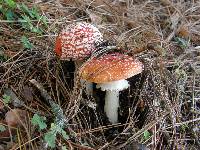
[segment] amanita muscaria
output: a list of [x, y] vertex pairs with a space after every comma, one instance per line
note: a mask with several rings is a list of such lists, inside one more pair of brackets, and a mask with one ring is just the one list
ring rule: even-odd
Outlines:
[[101, 90], [106, 91], [104, 110], [108, 118], [111, 123], [116, 123], [118, 122], [118, 118], [119, 96], [119, 91], [126, 89], [130, 86], [127, 80], [124, 80], [142, 72], [143, 68], [143, 64], [137, 59], [130, 56], [119, 53], [111, 53], [109, 54], [105, 54], [99, 57], [95, 58], [93, 58], [86, 63], [86, 64], [82, 66], [79, 73], [80, 73], [81, 78], [87, 80], [87, 81], [97, 83], [97, 88], [101, 88]]
[[103, 37], [101, 33], [98, 29], [98, 28], [93, 25], [89, 23], [83, 22], [79, 22], [68, 25], [65, 29], [63, 29], [56, 39], [55, 51], [58, 56], [63, 60], [67, 60], [71, 59], [76, 61], [77, 60], [82, 60], [85, 58], [89, 57], [92, 52], [95, 51], [95, 43], [97, 43], [103, 41]]
[[[84, 59], [90, 56], [92, 52], [96, 50], [95, 44], [96, 45], [102, 42], [103, 41], [103, 37], [101, 33], [98, 29], [98, 28], [93, 25], [89, 23], [83, 22], [77, 22], [67, 26], [65, 29], [63, 29], [56, 39], [55, 50], [56, 54], [60, 57], [61, 60], [68, 60], [72, 59], [75, 63], [76, 72], [80, 66], [83, 62]], [[92, 84], [85, 81], [87, 93], [91, 96], [92, 90]]]

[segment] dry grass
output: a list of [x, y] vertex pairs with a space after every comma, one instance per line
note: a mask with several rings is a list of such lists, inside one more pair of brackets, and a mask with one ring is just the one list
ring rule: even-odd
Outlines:
[[[15, 102], [0, 111], [1, 122], [4, 118], [4, 114], [10, 109], [20, 107], [28, 112], [28, 119], [24, 123], [22, 128], [18, 128], [16, 137], [10, 146], [10, 138], [4, 138], [0, 140], [0, 146], [15, 149], [45, 149], [45, 144], [43, 140], [43, 135], [46, 131], [41, 132], [36, 129], [30, 122], [32, 115], [36, 113], [47, 117], [49, 127], [53, 117], [50, 106], [44, 100], [37, 89], [28, 80], [35, 79], [44, 86], [53, 100], [62, 107], [65, 113], [68, 123], [65, 130], [70, 136], [70, 140], [64, 140], [61, 136], [57, 136], [56, 147], [61, 150], [61, 145], [65, 145], [70, 149], [140, 149], [200, 149], [200, 70], [199, 66], [200, 60], [200, 18], [199, 14], [200, 10], [200, 2], [193, 0], [186, 2], [182, 0], [172, 1], [168, 0], [152, 1], [146, 1], [128, 0], [124, 2], [119, 0], [111, 1], [113, 0], [65, 0], [45, 1], [35, 0], [35, 2], [24, 2], [27, 6], [32, 7], [36, 2], [41, 14], [48, 18], [48, 28], [45, 28], [45, 34], [39, 35], [17, 27], [19, 22], [14, 22], [11, 26], [10, 22], [2, 18], [0, 26], [0, 42], [1, 54], [9, 59], [0, 62], [0, 95], [4, 94], [6, 89], [10, 89], [23, 104], [16, 106]], [[76, 21], [85, 21], [95, 23], [103, 34], [106, 39], [114, 43], [128, 54], [139, 58], [145, 64], [145, 69], [142, 74], [129, 79], [131, 86], [129, 90], [121, 92], [119, 114], [120, 124], [110, 125], [103, 112], [103, 104], [102, 100], [105, 93], [95, 89], [94, 98], [86, 96], [85, 92], [74, 78], [72, 65], [74, 66], [72, 62], [63, 62], [57, 59], [53, 52], [55, 38], [61, 29], [65, 26]], [[34, 45], [33, 49], [24, 49], [20, 41], [22, 35], [28, 37], [30, 41]], [[149, 139], [144, 139], [144, 132], [148, 130], [151, 135]], [[177, 37], [185, 41], [182, 43], [176, 40]], [[91, 107], [90, 104], [94, 104], [98, 107]], [[36, 20], [35, 25], [41, 24]], [[23, 0], [18, 0], [19, 4]]]

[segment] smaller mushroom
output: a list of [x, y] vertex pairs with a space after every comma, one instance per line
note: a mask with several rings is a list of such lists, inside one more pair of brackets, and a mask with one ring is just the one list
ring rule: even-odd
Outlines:
[[109, 53], [111, 54], [107, 54], [97, 57], [95, 57], [88, 61], [87, 62], [86, 64], [82, 66], [79, 73], [80, 73], [81, 78], [87, 81], [97, 83], [97, 88], [101, 88], [102, 91], [106, 91], [104, 110], [108, 118], [111, 123], [116, 123], [118, 122], [118, 118], [119, 96], [119, 92], [123, 90], [128, 88], [130, 86], [127, 80], [124, 80], [142, 72], [143, 68], [143, 64], [137, 59], [135, 59], [130, 56], [118, 53]]
[[89, 23], [83, 22], [79, 22], [68, 25], [65, 29], [63, 29], [56, 39], [55, 47], [55, 51], [58, 56], [63, 60], [70, 60], [68, 59], [77, 60], [82, 60], [85, 58], [89, 57], [94, 50], [95, 52], [95, 43], [97, 43], [103, 41], [103, 37], [101, 33], [98, 29], [98, 28], [93, 25]]
[[[89, 23], [83, 22], [79, 22], [68, 25], [65, 29], [63, 29], [56, 39], [55, 48], [55, 53], [59, 56], [61, 60], [70, 60], [70, 59], [74, 60], [75, 64], [75, 74], [80, 66], [82, 65], [84, 59], [90, 56], [92, 52], [96, 50], [96, 49], [95, 45], [102, 42], [103, 41], [103, 37], [101, 33], [98, 29], [98, 28], [93, 25]], [[92, 92], [92, 84], [88, 82], [83, 83], [83, 80], [81, 84], [85, 84], [86, 90], [89, 96]]]

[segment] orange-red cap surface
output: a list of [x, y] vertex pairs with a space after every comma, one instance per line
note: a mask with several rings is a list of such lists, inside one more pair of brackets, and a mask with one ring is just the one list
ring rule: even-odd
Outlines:
[[66, 27], [59, 35], [56, 40], [55, 49], [56, 54], [62, 59], [74, 59], [74, 60], [78, 59], [82, 59], [86, 57], [90, 56], [91, 52], [95, 50], [95, 42], [103, 41], [103, 39], [102, 35], [98, 29], [94, 25], [87, 23], [83, 22], [79, 22], [77, 23], [71, 24]]
[[62, 54], [62, 48], [61, 43], [61, 39], [62, 38], [58, 37], [56, 39], [55, 49], [55, 53], [59, 56], [63, 55]]
[[110, 54], [106, 54], [101, 56], [97, 58], [92, 58], [91, 60], [87, 61], [85, 65], [84, 64], [80, 70], [80, 74], [81, 78], [91, 82], [98, 83], [102, 83], [114, 81], [124, 79], [130, 78], [131, 77], [142, 72], [143, 68], [143, 64], [137, 59], [135, 59], [130, 56], [118, 53], [114, 53]]

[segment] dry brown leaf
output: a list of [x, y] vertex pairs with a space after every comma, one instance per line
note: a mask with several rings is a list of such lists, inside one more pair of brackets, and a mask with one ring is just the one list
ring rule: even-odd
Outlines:
[[179, 37], [186, 38], [186, 39], [189, 38], [190, 34], [189, 27], [187, 26], [182, 26], [178, 29], [177, 34]]
[[17, 109], [12, 109], [6, 113], [5, 117], [6, 123], [10, 126], [15, 127], [19, 127], [23, 125], [21, 124], [25, 122], [27, 117], [25, 116], [27, 116], [27, 112], [25, 110]]
[[15, 56], [18, 52], [15, 52], [7, 49], [7, 50], [4, 51], [4, 55], [5, 55], [9, 57], [11, 57]]
[[32, 102], [33, 101], [32, 88], [28, 86], [25, 86], [22, 91], [22, 95], [23, 95], [25, 101], [30, 102]]

